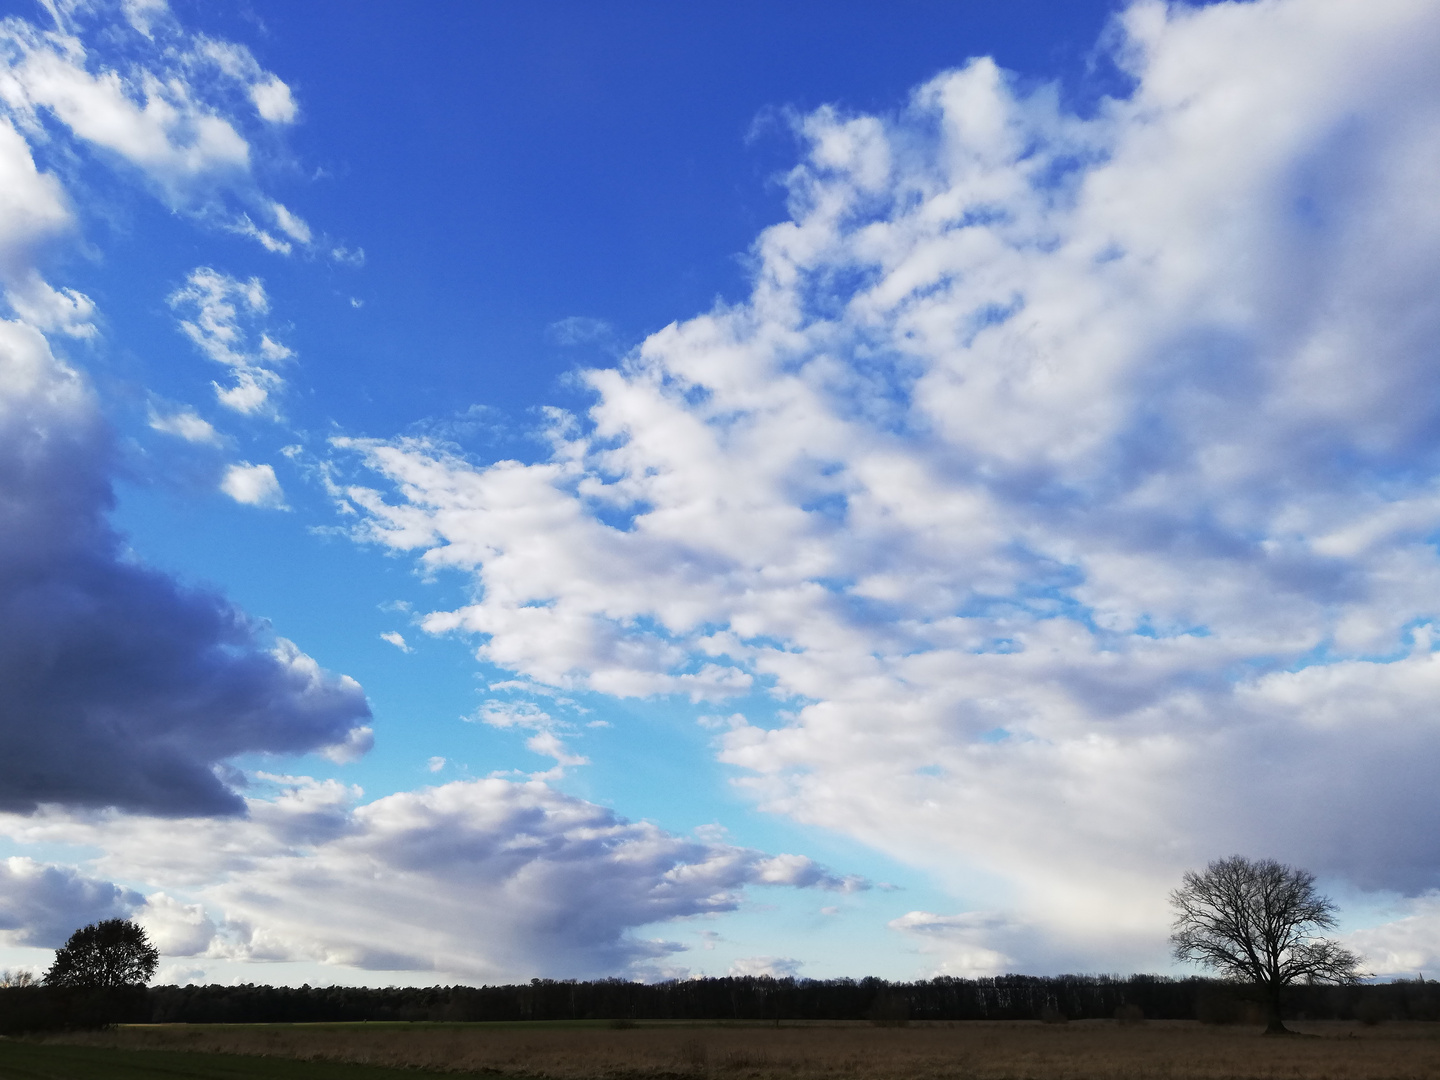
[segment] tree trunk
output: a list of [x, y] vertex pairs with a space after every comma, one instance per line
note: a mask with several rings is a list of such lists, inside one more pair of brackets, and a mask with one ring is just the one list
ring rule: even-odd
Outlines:
[[1293, 1033], [1283, 1023], [1281, 1015], [1281, 986], [1277, 979], [1266, 988], [1267, 992], [1268, 1020], [1264, 1035], [1288, 1035]]

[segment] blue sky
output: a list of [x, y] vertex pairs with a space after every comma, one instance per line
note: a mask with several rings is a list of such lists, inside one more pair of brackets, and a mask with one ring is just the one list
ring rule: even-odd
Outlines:
[[1440, 608], [1433, 360], [1440, 233], [1428, 187], [1440, 148], [1440, 86], [1428, 62], [1440, 23], [1424, 2], [1062, 3], [432, 5], [419, 15], [379, 4], [1, 4], [0, 501], [11, 520], [0, 553], [0, 675], [13, 686], [0, 710], [0, 966], [40, 966], [74, 925], [118, 913], [148, 925], [174, 981], [415, 982], [767, 972], [818, 976], [1168, 969], [1165, 896], [1183, 870], [1236, 850], [1310, 866], [1346, 905], [1348, 940], [1385, 974], [1430, 966], [1440, 911], [1435, 844], [1412, 825], [1433, 813], [1433, 622]]

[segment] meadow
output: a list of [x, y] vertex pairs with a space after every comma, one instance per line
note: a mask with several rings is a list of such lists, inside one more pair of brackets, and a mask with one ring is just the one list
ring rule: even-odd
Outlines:
[[[138, 1080], [142, 1077], [247, 1078], [390, 1080], [400, 1069], [567, 1079], [708, 1077], [714, 1080], [808, 1080], [835, 1077], [917, 1080], [956, 1077], [984, 1080], [1120, 1080], [1163, 1077], [1169, 1080], [1273, 1080], [1315, 1077], [1332, 1080], [1397, 1080], [1440, 1076], [1440, 1023], [1408, 1021], [1366, 1026], [1342, 1020], [1291, 1024], [1304, 1037], [1266, 1038], [1253, 1027], [1204, 1025], [1190, 1021], [1077, 1021], [1063, 1024], [970, 1021], [881, 1028], [862, 1023], [703, 1023], [645, 1022], [621, 1029], [604, 1022], [299, 1024], [293, 1025], [128, 1025], [105, 1031], [0, 1042], [0, 1077], [64, 1077], [76, 1080]], [[68, 1071], [50, 1071], [68, 1054]]]

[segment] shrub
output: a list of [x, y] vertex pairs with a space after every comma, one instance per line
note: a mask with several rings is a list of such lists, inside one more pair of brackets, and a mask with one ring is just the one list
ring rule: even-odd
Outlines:
[[1117, 1007], [1113, 1017], [1122, 1024], [1131, 1025], [1145, 1023], [1145, 1012], [1140, 1006], [1126, 1003]]

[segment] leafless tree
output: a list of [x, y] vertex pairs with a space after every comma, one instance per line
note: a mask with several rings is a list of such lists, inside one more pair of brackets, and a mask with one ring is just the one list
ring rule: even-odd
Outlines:
[[1188, 872], [1170, 898], [1176, 914], [1171, 941], [1177, 960], [1197, 963], [1232, 978], [1253, 983], [1264, 995], [1269, 1011], [1268, 1033], [1287, 1033], [1279, 1015], [1282, 988], [1296, 982], [1357, 983], [1360, 956], [1315, 933], [1336, 926], [1334, 903], [1316, 892], [1314, 874], [1270, 860], [1250, 860], [1238, 855], [1211, 862], [1203, 873]]

